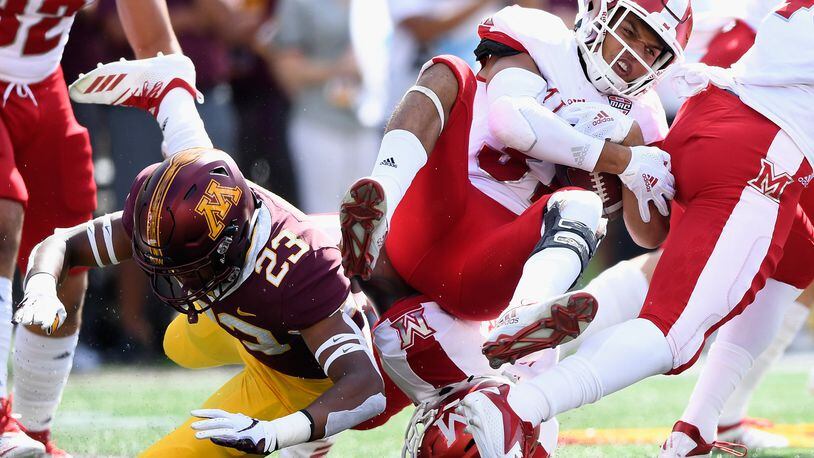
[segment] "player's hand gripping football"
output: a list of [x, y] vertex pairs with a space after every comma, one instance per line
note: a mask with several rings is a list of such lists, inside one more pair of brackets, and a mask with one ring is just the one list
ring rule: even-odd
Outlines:
[[561, 117], [572, 125], [578, 131], [589, 136], [609, 141], [613, 143], [621, 144], [628, 136], [635, 121], [617, 109], [603, 104], [592, 102], [578, 102], [567, 106], [559, 113]]
[[191, 428], [196, 431], [195, 437], [202, 440], [209, 439], [216, 445], [230, 447], [249, 454], [260, 454], [265, 455], [276, 450], [277, 444], [277, 434], [272, 422], [258, 420], [242, 414], [236, 414], [217, 409], [200, 409], [191, 411], [192, 416], [205, 419], [191, 423]]
[[640, 146], [633, 146], [631, 150], [631, 160], [627, 167], [619, 176], [621, 180], [636, 196], [642, 221], [646, 223], [650, 221], [650, 214], [649, 203], [652, 202], [660, 213], [665, 216], [669, 215], [669, 201], [675, 196], [675, 179], [671, 172], [670, 157], [668, 153], [656, 147]]
[[13, 317], [13, 322], [18, 324], [39, 326], [49, 335], [60, 327], [65, 321], [67, 314], [66, 309], [57, 296], [56, 285], [56, 279], [48, 273], [38, 273], [31, 276], [26, 283], [24, 297]]

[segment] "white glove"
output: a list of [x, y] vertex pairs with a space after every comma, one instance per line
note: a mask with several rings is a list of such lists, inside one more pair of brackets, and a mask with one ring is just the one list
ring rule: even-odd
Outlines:
[[56, 280], [52, 275], [45, 273], [36, 273], [30, 277], [26, 283], [24, 298], [13, 318], [14, 323], [26, 325], [38, 325], [49, 335], [63, 324], [67, 315], [66, 309], [57, 296], [56, 286]]
[[236, 414], [217, 409], [199, 409], [191, 411], [192, 416], [206, 419], [192, 423], [191, 428], [196, 431], [195, 435], [197, 439], [209, 439], [217, 445], [229, 447], [251, 454], [269, 454], [277, 449], [277, 433], [272, 422], [255, 419], [242, 414]]
[[619, 176], [621, 180], [635, 195], [638, 201], [640, 214], [644, 222], [650, 222], [650, 212], [648, 204], [651, 200], [660, 213], [665, 216], [669, 216], [669, 207], [667, 201], [672, 199], [675, 194], [675, 180], [670, 171], [670, 157], [668, 153], [656, 147], [638, 146], [630, 148], [632, 154], [630, 162], [624, 171]]
[[558, 114], [578, 131], [589, 136], [619, 144], [628, 136], [634, 121], [631, 117], [627, 116], [620, 111], [607, 105], [593, 102], [580, 102], [565, 106]]

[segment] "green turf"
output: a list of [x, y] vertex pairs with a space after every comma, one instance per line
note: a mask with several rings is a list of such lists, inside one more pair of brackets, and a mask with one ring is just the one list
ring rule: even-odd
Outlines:
[[[109, 368], [99, 372], [72, 376], [56, 421], [56, 437], [60, 445], [78, 456], [133, 456], [184, 420], [186, 412], [198, 405], [233, 374], [234, 370], [189, 371], [177, 369], [149, 369]], [[680, 414], [695, 378], [691, 376], [653, 378], [629, 389], [608, 397], [597, 404], [560, 416], [561, 429], [598, 428], [669, 427]], [[806, 373], [801, 368], [771, 373], [756, 395], [750, 414], [769, 418], [779, 423], [814, 422], [814, 398], [805, 394]], [[350, 432], [342, 435], [332, 455], [338, 457], [374, 456], [378, 458], [399, 456], [404, 429], [410, 414], [404, 412], [381, 429], [369, 432]], [[637, 457], [654, 456], [658, 447], [654, 446], [569, 446], [559, 448], [557, 455], [561, 457]], [[779, 457], [814, 456], [814, 450], [797, 449], [773, 453], [750, 453], [750, 456]]]

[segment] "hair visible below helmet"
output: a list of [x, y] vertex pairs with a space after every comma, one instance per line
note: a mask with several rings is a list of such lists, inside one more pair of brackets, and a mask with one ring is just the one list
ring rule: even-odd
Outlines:
[[[683, 59], [685, 47], [689, 39], [692, 28], [692, 11], [690, 0], [579, 0], [579, 10], [576, 21], [576, 38], [580, 54], [584, 62], [588, 78], [599, 91], [606, 94], [632, 97], [642, 93], [653, 85], [670, 65]], [[617, 32], [618, 27], [629, 13], [634, 15], [646, 23], [666, 45], [666, 49], [656, 60], [652, 66], [647, 64], [625, 41]], [[631, 82], [626, 81], [613, 71], [613, 66], [624, 53], [630, 53], [647, 71], [643, 76]], [[622, 50], [608, 62], [602, 55], [602, 44], [609, 33], [622, 44]]]
[[[402, 452], [402, 457], [425, 458], [481, 458], [473, 436], [464, 430], [467, 425], [464, 417], [455, 411], [462, 399], [469, 393], [487, 389], [495, 389], [507, 383], [506, 379], [494, 377], [482, 377], [446, 387], [449, 391], [435, 399], [421, 404], [417, 407], [409, 423]], [[523, 450], [530, 452], [526, 456], [534, 456], [540, 431], [539, 426], [534, 429], [532, 434], [524, 439], [527, 443], [523, 445]]]
[[190, 322], [197, 322], [197, 314], [206, 310], [238, 281], [249, 244], [254, 213], [259, 203], [231, 157], [224, 152], [207, 149], [179, 153], [161, 163], [145, 181], [135, 197], [132, 242], [134, 259], [150, 278], [153, 290], [160, 299], [180, 312], [188, 315]]

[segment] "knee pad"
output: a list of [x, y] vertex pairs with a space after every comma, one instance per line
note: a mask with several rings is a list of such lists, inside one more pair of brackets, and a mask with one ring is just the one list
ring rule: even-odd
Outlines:
[[597, 217], [593, 228], [584, 222], [579, 220], [564, 218], [561, 211], [562, 202], [555, 201], [548, 208], [544, 217], [544, 231], [540, 240], [534, 248], [530, 256], [547, 248], [557, 247], [571, 250], [579, 257], [581, 264], [581, 272], [584, 272], [595, 253], [601, 240], [596, 234], [596, 226], [598, 226], [601, 214]]
[[596, 193], [586, 190], [571, 189], [555, 192], [550, 198], [548, 204], [549, 208], [557, 203], [559, 207], [560, 214], [563, 219], [577, 221], [581, 222], [593, 230], [594, 234], [598, 231], [602, 217], [603, 211], [603, 205], [602, 200]]

